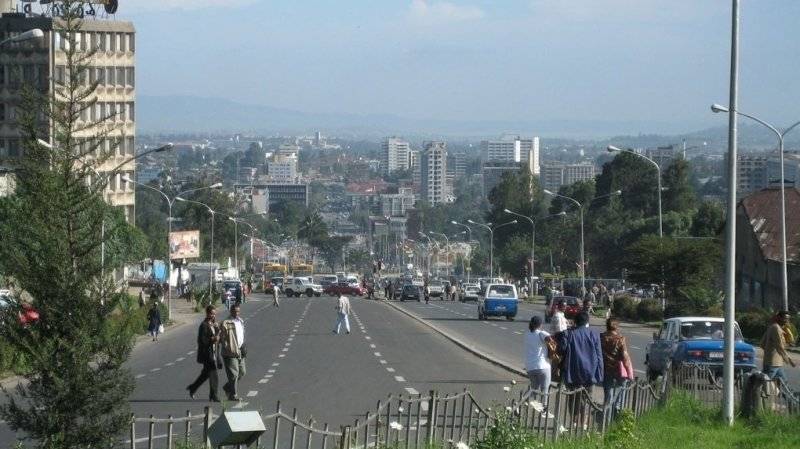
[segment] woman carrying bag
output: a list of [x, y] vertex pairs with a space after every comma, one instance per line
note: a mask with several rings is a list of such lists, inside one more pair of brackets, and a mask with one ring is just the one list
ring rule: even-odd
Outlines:
[[622, 409], [625, 399], [624, 388], [629, 380], [633, 380], [635, 376], [625, 337], [619, 333], [619, 321], [615, 318], [608, 318], [606, 322], [606, 332], [601, 335], [601, 339], [604, 367], [604, 407], [612, 412], [614, 417]]

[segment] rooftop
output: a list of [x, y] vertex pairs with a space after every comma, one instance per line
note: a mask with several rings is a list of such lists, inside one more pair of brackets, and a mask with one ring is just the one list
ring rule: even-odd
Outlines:
[[[744, 198], [740, 203], [743, 208], [747, 218], [759, 244], [764, 258], [769, 260], [782, 261], [780, 206], [781, 196], [779, 187], [770, 187], [754, 193]], [[787, 260], [797, 262], [800, 251], [800, 192], [795, 188], [785, 187], [786, 199], [787, 258]]]

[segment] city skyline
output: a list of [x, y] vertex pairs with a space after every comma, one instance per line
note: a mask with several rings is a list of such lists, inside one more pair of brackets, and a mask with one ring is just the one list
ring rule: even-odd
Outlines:
[[[405, 118], [470, 121], [524, 121], [534, 133], [538, 122], [555, 120], [631, 122], [615, 132], [667, 132], [686, 131], [723, 124], [706, 110], [710, 103], [726, 99], [729, 56], [728, 4], [719, 2], [609, 0], [601, 2], [508, 1], [499, 6], [485, 1], [454, 2], [432, 1], [348, 2], [342, 6], [318, 2], [214, 1], [187, 2], [176, 0], [167, 2], [147, 1], [121, 4], [119, 17], [133, 20], [138, 30], [139, 96], [181, 95], [222, 98], [237, 102], [321, 114], [390, 114]], [[780, 124], [800, 117], [800, 107], [791, 101], [799, 89], [790, 77], [796, 63], [775, 56], [797, 54], [797, 40], [784, 38], [794, 33], [789, 21], [800, 6], [788, 1], [744, 4], [742, 15], [742, 82], [740, 107]], [[201, 36], [193, 31], [203, 22], [214, 22]]]

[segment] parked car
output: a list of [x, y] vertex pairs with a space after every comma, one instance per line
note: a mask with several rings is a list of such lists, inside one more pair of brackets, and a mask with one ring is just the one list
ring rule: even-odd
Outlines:
[[444, 295], [444, 290], [445, 286], [443, 282], [439, 280], [433, 280], [428, 283], [430, 297], [438, 297], [442, 298]]
[[[654, 380], [660, 375], [664, 374], [670, 365], [676, 367], [682, 364], [696, 364], [709, 367], [716, 377], [722, 376], [723, 367], [724, 319], [717, 317], [675, 317], [664, 321], [659, 331], [653, 333], [653, 342], [647, 346], [645, 363], [647, 367], [647, 375], [649, 380]], [[748, 372], [755, 369], [755, 348], [744, 341], [738, 323], [734, 323], [735, 328], [734, 365], [736, 373]]]
[[318, 277], [318, 282], [323, 288], [323, 290], [329, 286], [338, 284], [339, 282], [338, 276], [334, 275], [322, 275]]
[[338, 283], [332, 284], [324, 288], [323, 292], [332, 296], [344, 295], [355, 296], [363, 296], [367, 294], [366, 289], [358, 285], [352, 285], [345, 282], [340, 282]]
[[319, 297], [323, 292], [322, 286], [309, 281], [306, 277], [294, 277], [283, 286], [283, 291], [286, 296], [293, 296], [298, 297], [304, 294], [309, 297], [315, 296]]
[[485, 320], [490, 316], [505, 316], [507, 320], [513, 321], [518, 311], [518, 293], [516, 287], [512, 284], [487, 284], [484, 296], [478, 300], [478, 320]]
[[564, 314], [567, 319], [573, 319], [581, 312], [582, 308], [581, 304], [578, 298], [570, 296], [554, 296], [545, 312], [545, 322], [549, 323], [559, 305], [564, 304], [565, 307]]
[[460, 298], [462, 302], [473, 300], [478, 301], [481, 294], [480, 287], [478, 284], [465, 284]]
[[400, 296], [400, 301], [402, 302], [406, 300], [415, 300], [419, 302], [422, 296], [421, 287], [411, 284], [407, 284], [403, 286], [401, 295]]

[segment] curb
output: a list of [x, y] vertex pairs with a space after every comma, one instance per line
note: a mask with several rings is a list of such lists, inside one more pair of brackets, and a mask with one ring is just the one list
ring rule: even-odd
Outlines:
[[403, 309], [389, 301], [384, 302], [398, 312], [402, 313], [436, 332], [463, 349], [479, 358], [514, 374], [527, 378], [527, 372], [495, 357], [486, 352], [480, 350], [460, 339], [452, 335], [446, 331], [430, 323], [413, 313]]

